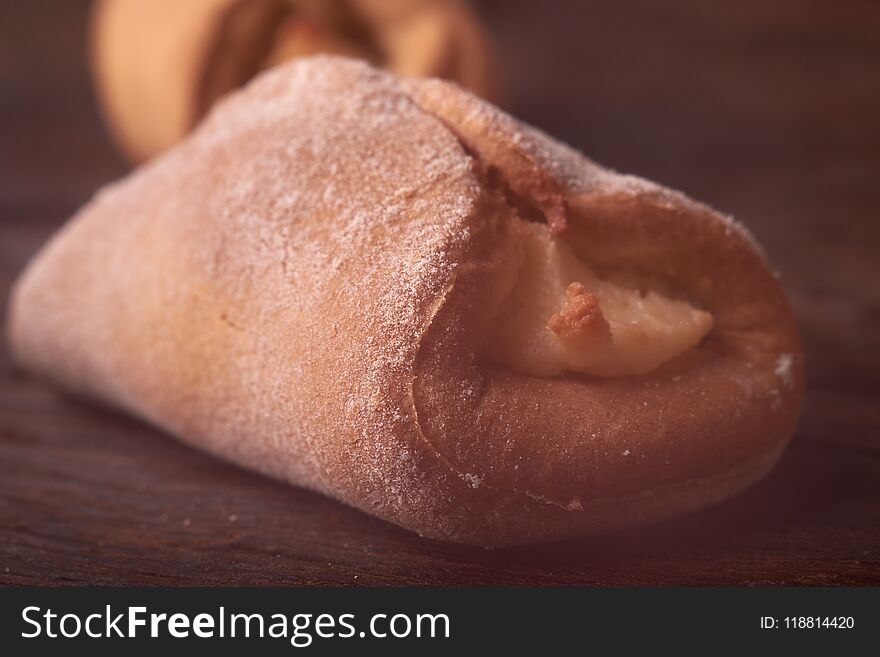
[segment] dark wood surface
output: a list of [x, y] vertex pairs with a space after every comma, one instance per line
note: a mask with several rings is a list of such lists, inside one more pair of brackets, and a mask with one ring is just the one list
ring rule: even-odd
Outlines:
[[[13, 371], [5, 346], [0, 354], [0, 584], [538, 584], [880, 584], [880, 92], [880, 4], [869, 0], [704, 2], [676, 1], [534, 3], [496, 0], [482, 5], [504, 65], [507, 109], [573, 144], [602, 162], [679, 188], [743, 219], [763, 242], [799, 313], [807, 352], [809, 388], [800, 429], [779, 466], [766, 480], [740, 497], [696, 515], [613, 536], [538, 547], [488, 551], [426, 541], [316, 495], [252, 475], [193, 450], [133, 420], [73, 401]], [[38, 246], [102, 183], [123, 174], [126, 169], [105, 138], [91, 96], [85, 65], [85, 1], [42, 0], [0, 4], [0, 293], [4, 302], [10, 282]]]

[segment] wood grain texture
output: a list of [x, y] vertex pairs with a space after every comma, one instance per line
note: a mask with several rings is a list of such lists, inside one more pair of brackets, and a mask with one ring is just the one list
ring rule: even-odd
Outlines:
[[[737, 498], [696, 515], [613, 536], [535, 547], [488, 551], [427, 541], [318, 496], [252, 475], [189, 448], [133, 420], [69, 399], [14, 371], [4, 347], [0, 355], [0, 584], [342, 585], [465, 584], [740, 584], [880, 585], [880, 146], [880, 6], [867, 0], [707, 3], [690, 0], [617, 3], [558, 2], [551, 13], [532, 2], [495, 0], [482, 5], [506, 70], [506, 108], [569, 142], [601, 162], [676, 187], [742, 219], [761, 240], [794, 302], [804, 332], [809, 382], [805, 410], [797, 435], [779, 466], [764, 482]], [[86, 74], [84, 37], [86, 1], [3, 3], [0, 13], [0, 292], [4, 305], [10, 283], [35, 249], [101, 184], [126, 170], [103, 135]]]

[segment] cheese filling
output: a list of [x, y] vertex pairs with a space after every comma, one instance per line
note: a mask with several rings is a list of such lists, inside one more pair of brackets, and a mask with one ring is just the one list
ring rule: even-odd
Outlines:
[[581, 260], [568, 244], [552, 235], [544, 224], [521, 222], [523, 231], [521, 265], [509, 293], [501, 305], [495, 326], [484, 350], [486, 360], [531, 375], [551, 377], [568, 371], [606, 377], [644, 374], [697, 345], [712, 328], [712, 315], [679, 298], [674, 298], [660, 281], [629, 273], [602, 278]]

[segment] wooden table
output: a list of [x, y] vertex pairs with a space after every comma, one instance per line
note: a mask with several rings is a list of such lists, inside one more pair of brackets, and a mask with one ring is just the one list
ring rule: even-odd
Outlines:
[[[559, 2], [540, 10], [537, 3], [497, 1], [481, 5], [504, 64], [507, 108], [613, 167], [657, 179], [738, 216], [757, 234], [780, 272], [801, 320], [808, 358], [809, 388], [800, 429], [779, 466], [766, 480], [736, 499], [686, 518], [604, 538], [527, 548], [487, 551], [427, 541], [318, 496], [252, 475], [193, 450], [133, 420], [70, 400], [14, 371], [5, 350], [0, 357], [0, 584], [377, 584], [741, 584], [880, 584], [880, 85], [880, 4], [850, 0], [714, 3], [669, 0], [620, 3]], [[41, 1], [5, 3], [0, 12], [0, 80], [0, 285], [4, 301], [10, 282], [36, 248], [98, 186], [126, 170], [105, 138], [91, 97], [85, 66], [85, 1]]]

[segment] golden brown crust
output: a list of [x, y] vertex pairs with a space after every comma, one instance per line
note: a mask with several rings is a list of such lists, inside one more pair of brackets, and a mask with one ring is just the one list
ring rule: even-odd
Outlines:
[[[482, 545], [503, 545], [605, 531], [702, 507], [738, 491], [769, 470], [794, 428], [803, 386], [802, 356], [793, 317], [778, 283], [754, 244], [737, 225], [682, 195], [605, 169], [448, 83], [401, 80], [359, 64], [332, 58], [315, 58], [274, 69], [219, 106], [185, 144], [101, 193], [42, 251], [14, 288], [9, 328], [13, 351], [21, 364], [74, 390], [123, 407], [201, 448], [265, 473], [317, 490], [426, 536]], [[480, 363], [478, 350], [493, 320], [516, 232], [509, 217], [525, 212], [556, 221], [593, 267], [628, 266], [668, 280], [715, 315], [714, 329], [701, 345], [645, 376], [605, 379], [577, 376], [538, 379]]]
[[324, 52], [368, 59], [402, 75], [447, 77], [482, 95], [492, 97], [490, 53], [486, 38], [474, 16], [460, 0], [241, 0], [99, 0], [95, 4], [91, 28], [92, 67], [101, 108], [116, 142], [133, 163], [143, 161], [173, 145], [192, 129], [218, 98], [239, 86], [261, 70], [287, 59]]

